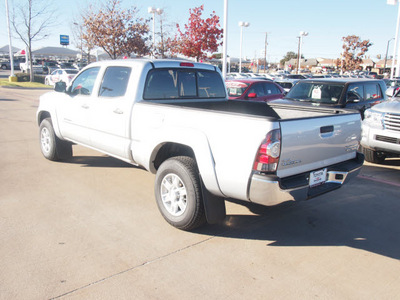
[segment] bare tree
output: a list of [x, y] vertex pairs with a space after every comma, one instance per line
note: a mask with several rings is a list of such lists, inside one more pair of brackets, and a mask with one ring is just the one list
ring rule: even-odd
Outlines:
[[79, 20], [75, 19], [72, 23], [72, 30], [71, 30], [74, 40], [74, 42], [75, 46], [81, 50], [81, 61], [83, 61], [84, 57], [84, 52], [86, 52], [87, 56], [87, 62], [90, 63], [91, 57], [91, 51], [96, 47], [93, 43], [93, 38], [90, 37], [90, 34], [84, 26], [83, 16], [87, 14], [85, 13], [83, 14], [82, 14]]
[[55, 9], [52, 8], [48, 1], [42, 0], [27, 0], [23, 1], [19, 1], [18, 4], [13, 7], [12, 20], [11, 22], [14, 30], [18, 37], [23, 41], [26, 46], [28, 55], [28, 59], [30, 74], [30, 81], [33, 82], [32, 51], [32, 42], [44, 39], [48, 37], [48, 31], [55, 23], [57, 18]]
[[98, 9], [93, 6], [90, 6], [87, 14], [83, 16], [83, 33], [82, 38], [90, 44], [102, 48], [113, 60], [122, 55], [129, 55], [133, 53], [141, 55], [148, 53], [149, 49], [146, 45], [149, 30], [148, 21], [141, 18], [136, 17], [137, 11], [135, 7], [126, 10], [120, 9], [120, 0], [107, 0], [105, 4]]
[[171, 55], [171, 50], [168, 46], [168, 45], [172, 39], [175, 34], [176, 28], [176, 23], [171, 23], [167, 21], [167, 15], [164, 9], [164, 12], [160, 15], [159, 16], [159, 31], [156, 31], [156, 35], [159, 36], [159, 39], [156, 43], [154, 56], [164, 58], [172, 56]]

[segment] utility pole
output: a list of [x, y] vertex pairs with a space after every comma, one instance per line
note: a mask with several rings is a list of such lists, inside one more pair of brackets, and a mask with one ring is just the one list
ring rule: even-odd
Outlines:
[[267, 51], [267, 45], [268, 45], [267, 41], [267, 37], [268, 35], [266, 31], [265, 36], [265, 49], [264, 54], [265, 52], [264, 63], [264, 73], [266, 73], [266, 67]]

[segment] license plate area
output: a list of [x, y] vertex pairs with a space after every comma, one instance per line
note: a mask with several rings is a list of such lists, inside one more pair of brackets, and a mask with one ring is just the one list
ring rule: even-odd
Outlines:
[[309, 186], [312, 187], [313, 187], [324, 184], [326, 182], [327, 174], [327, 168], [325, 168], [323, 169], [311, 172], [310, 173], [309, 182]]

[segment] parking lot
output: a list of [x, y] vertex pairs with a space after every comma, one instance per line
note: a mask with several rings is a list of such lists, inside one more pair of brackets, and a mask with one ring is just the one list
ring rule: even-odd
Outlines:
[[39, 97], [45, 90], [0, 88], [0, 186], [0, 299], [311, 299], [396, 299], [400, 292], [400, 196], [400, 159], [388, 159], [384, 165], [365, 164], [361, 173], [354, 181], [336, 191], [302, 203], [287, 203], [274, 207], [244, 206], [232, 201], [227, 202], [227, 217], [223, 224], [204, 227], [194, 232], [179, 231], [166, 223], [158, 211], [153, 192], [154, 175], [94, 151], [74, 145], [74, 158], [66, 162], [51, 162], [43, 158], [40, 152], [35, 114]]

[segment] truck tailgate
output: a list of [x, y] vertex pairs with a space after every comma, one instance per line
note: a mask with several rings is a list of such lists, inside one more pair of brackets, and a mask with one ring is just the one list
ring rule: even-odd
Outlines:
[[281, 120], [280, 124], [282, 133], [280, 162], [278, 167], [277, 174], [281, 178], [305, 172], [322, 169], [327, 166], [351, 159], [356, 157], [356, 153], [360, 136], [361, 121], [359, 113], [351, 114], [319, 117], [315, 118], [295, 119]]

